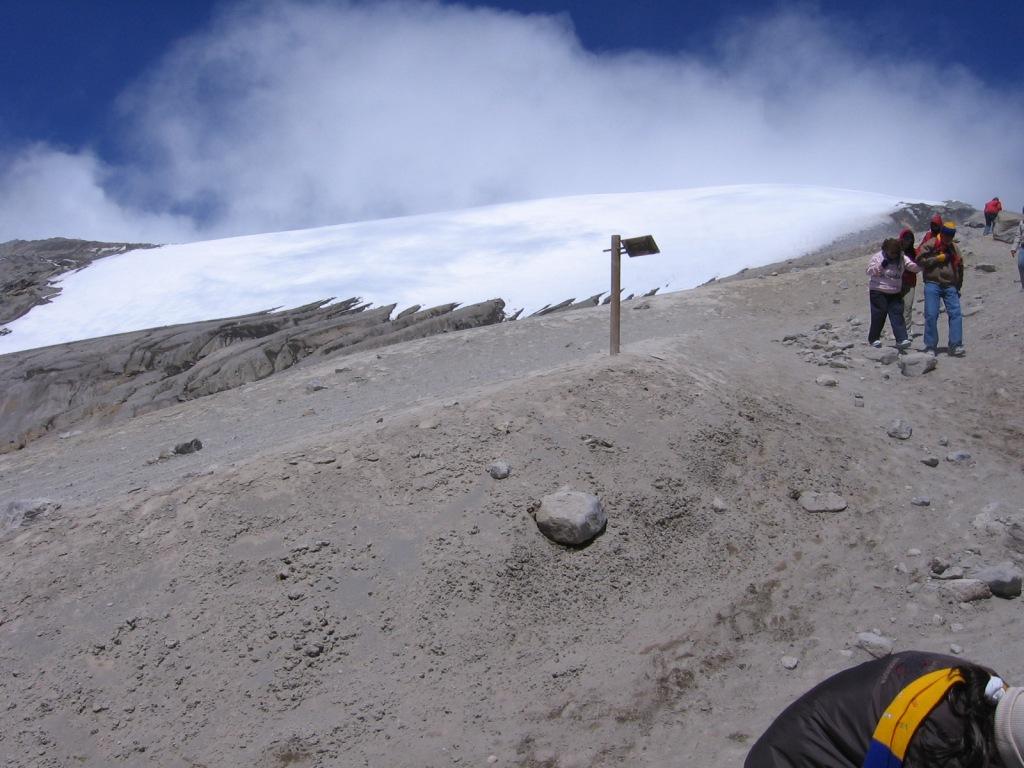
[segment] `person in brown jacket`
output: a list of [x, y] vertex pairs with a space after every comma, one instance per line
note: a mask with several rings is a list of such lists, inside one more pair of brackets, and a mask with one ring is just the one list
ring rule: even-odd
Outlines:
[[918, 651], [906, 651], [860, 664], [830, 677], [792, 703], [775, 720], [749, 751], [743, 768], [900, 768], [933, 768], [939, 766], [962, 768], [1024, 768], [1024, 688], [1007, 686], [992, 670], [956, 657]]
[[925, 325], [923, 342], [925, 351], [933, 355], [937, 353], [938, 337], [937, 327], [940, 301], [945, 305], [949, 326], [948, 354], [959, 357], [964, 355], [962, 313], [959, 300], [963, 279], [963, 258], [955, 242], [956, 224], [951, 221], [945, 221], [938, 236], [923, 243], [919, 249], [918, 264], [922, 269], [925, 304], [924, 309]]

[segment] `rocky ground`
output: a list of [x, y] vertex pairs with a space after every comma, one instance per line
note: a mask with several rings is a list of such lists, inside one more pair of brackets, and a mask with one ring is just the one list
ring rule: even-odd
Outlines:
[[[1024, 678], [1014, 639], [1022, 627], [1022, 599], [1011, 596], [1024, 551], [1024, 348], [1019, 318], [1024, 299], [1007, 246], [960, 228], [969, 267], [964, 289], [966, 358], [939, 357], [929, 373], [866, 347], [866, 252], [837, 247], [830, 257], [623, 305], [623, 355], [607, 357], [608, 309], [599, 307], [440, 335], [331, 360], [312, 356], [272, 378], [61, 439], [53, 433], [0, 458], [0, 584], [0, 750], [12, 766], [507, 766], [539, 768], [740, 764], [751, 742], [789, 701], [827, 675], [891, 648], [948, 651], [992, 665], [1013, 683]], [[541, 498], [566, 486], [601, 498], [608, 528], [587, 547], [569, 550], [544, 538], [531, 516]], [[487, 470], [496, 461], [508, 462], [510, 475], [498, 481]], [[197, 438], [202, 449], [173, 451]]]

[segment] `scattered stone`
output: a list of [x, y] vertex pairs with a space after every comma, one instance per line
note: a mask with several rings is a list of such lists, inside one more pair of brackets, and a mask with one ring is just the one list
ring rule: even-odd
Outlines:
[[320, 391], [326, 390], [328, 388], [323, 384], [316, 382], [314, 382], [306, 385], [305, 390], [307, 394], [311, 394]]
[[612, 442], [606, 439], [587, 434], [582, 436], [581, 438], [587, 446], [594, 448], [611, 449], [614, 447]]
[[862, 632], [857, 635], [856, 645], [860, 648], [868, 653], [875, 658], [880, 658], [890, 655], [893, 650], [893, 641], [888, 638], [874, 632]]
[[304, 646], [303, 653], [308, 657], [313, 658], [317, 657], [321, 654], [323, 649], [321, 645], [316, 643], [311, 643]]
[[818, 513], [819, 512], [841, 512], [849, 506], [844, 498], [833, 492], [823, 493], [812, 491], [805, 491], [800, 493], [798, 499], [800, 504], [805, 511]]
[[304, 597], [304, 591], [297, 589], [293, 589], [287, 593], [288, 599], [292, 601], [298, 601]]
[[59, 439], [63, 440], [67, 439], [83, 434], [82, 430], [71, 430], [73, 431], [63, 432], [58, 435]]
[[187, 442], [177, 444], [172, 451], [176, 455], [181, 455], [190, 454], [202, 450], [203, 446], [202, 442], [199, 439], [195, 438]]
[[510, 465], [505, 461], [495, 461], [488, 468], [488, 472], [493, 479], [499, 480], [508, 478], [510, 474]]
[[938, 458], [934, 457], [926, 457], [921, 460], [921, 463], [929, 467], [933, 468], [938, 466], [940, 462]]
[[996, 565], [992, 565], [982, 568], [973, 574], [973, 578], [986, 583], [990, 589], [992, 594], [998, 597], [1010, 599], [1020, 596], [1022, 591], [1022, 572], [1011, 562], [1005, 562]]
[[913, 430], [911, 424], [902, 419], [895, 419], [889, 426], [887, 430], [888, 435], [896, 439], [905, 440], [911, 437]]
[[939, 437], [941, 438], [937, 441], [939, 445], [945, 447], [949, 445], [949, 439], [946, 437]]
[[996, 265], [988, 263], [979, 263], [975, 265], [975, 270], [983, 272], [992, 273], [997, 271]]
[[792, 656], [783, 656], [780, 660], [781, 665], [786, 669], [791, 670], [796, 669], [799, 664], [799, 658]]
[[952, 642], [949, 646], [950, 652], [956, 655], [960, 655], [963, 653], [963, 649], [961, 645]]
[[931, 502], [930, 497], [919, 496], [917, 497], [913, 497], [911, 503], [916, 506], [922, 507], [926, 507], [930, 506]]
[[946, 460], [950, 462], [957, 463], [965, 462], [971, 459], [971, 453], [961, 450], [950, 453], [946, 456]]
[[935, 369], [937, 365], [937, 361], [935, 357], [925, 353], [913, 352], [899, 357], [898, 363], [902, 374], [907, 377], [916, 377], [927, 373]]
[[440, 425], [440, 420], [435, 417], [430, 417], [425, 419], [418, 424], [418, 428], [423, 430], [432, 429], [437, 429]]
[[167, 638], [164, 642], [165, 647], [169, 649], [174, 649], [178, 647], [179, 643], [177, 639]]
[[964, 576], [963, 568], [956, 566], [950, 566], [936, 570], [937, 563], [932, 563], [932, 572], [933, 578], [940, 580], [955, 580], [962, 579]]
[[728, 509], [728, 505], [720, 496], [715, 496], [711, 503], [712, 509], [716, 512], [724, 512]]
[[839, 289], [842, 290], [847, 290], [849, 287], [849, 283], [847, 280], [843, 279], [838, 284]]
[[543, 534], [556, 542], [572, 546], [579, 546], [590, 541], [604, 529], [607, 523], [607, 516], [598, 497], [566, 488], [543, 497], [535, 515], [536, 524]]
[[815, 383], [821, 386], [831, 388], [837, 387], [839, 383], [837, 379], [831, 376], [822, 375], [815, 378]]
[[992, 592], [988, 584], [978, 579], [968, 578], [962, 578], [945, 581], [943, 586], [948, 591], [960, 602], [967, 603], [992, 598]]
[[922, 550], [918, 548], [911, 548], [907, 550], [907, 555], [911, 557], [917, 557], [922, 554]]

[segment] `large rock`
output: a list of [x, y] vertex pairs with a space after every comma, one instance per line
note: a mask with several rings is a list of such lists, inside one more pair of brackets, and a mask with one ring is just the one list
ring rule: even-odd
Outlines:
[[988, 584], [979, 579], [963, 578], [943, 582], [943, 587], [950, 593], [960, 602], [968, 603], [991, 598], [992, 592]]
[[910, 439], [913, 431], [911, 424], [903, 419], [896, 419], [888, 425], [887, 434], [891, 437], [902, 440]]
[[929, 372], [937, 367], [937, 359], [930, 354], [914, 352], [901, 356], [899, 360], [899, 364], [901, 372], [904, 376], [911, 377], [919, 376]]
[[1006, 562], [985, 567], [972, 574], [974, 579], [986, 583], [994, 596], [1005, 598], [1014, 598], [1020, 596], [1022, 591], [1022, 571], [1011, 562]]
[[878, 349], [870, 347], [863, 352], [863, 357], [883, 365], [889, 365], [897, 361], [900, 356], [898, 351], [892, 348], [882, 348]]
[[893, 650], [893, 643], [891, 639], [874, 632], [862, 632], [857, 634], [856, 645], [875, 658], [881, 658], [890, 655]]
[[803, 491], [799, 497], [799, 502], [803, 509], [809, 512], [839, 512], [845, 510], [848, 505], [844, 498], [832, 492], [824, 493], [813, 491]]
[[588, 542], [604, 529], [607, 522], [607, 517], [600, 500], [596, 496], [568, 489], [564, 489], [544, 497], [535, 515], [536, 524], [543, 534], [556, 542], [572, 546], [579, 546]]
[[39, 517], [50, 513], [60, 508], [60, 503], [44, 498], [12, 500], [0, 512], [0, 534], [20, 527], [25, 524], [29, 524]]

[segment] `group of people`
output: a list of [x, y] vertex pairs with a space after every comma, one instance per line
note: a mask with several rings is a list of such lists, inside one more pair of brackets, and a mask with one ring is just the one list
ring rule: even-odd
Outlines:
[[887, 318], [900, 351], [910, 348], [910, 331], [918, 274], [922, 277], [924, 285], [924, 350], [934, 356], [938, 352], [938, 318], [941, 302], [945, 307], [948, 319], [948, 353], [953, 356], [965, 355], [962, 315], [959, 299], [963, 281], [963, 258], [955, 242], [956, 224], [935, 214], [921, 242], [915, 246], [915, 234], [908, 228], [903, 229], [897, 238], [887, 238], [878, 253], [871, 257], [866, 271], [869, 277], [870, 322], [868, 340], [873, 347], [881, 347], [880, 337]]

